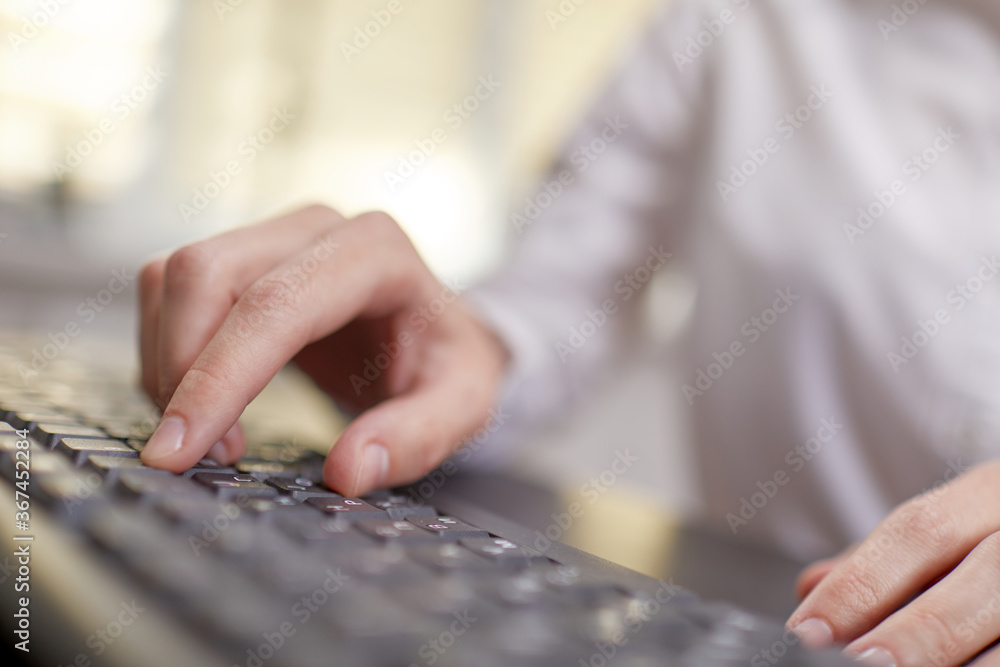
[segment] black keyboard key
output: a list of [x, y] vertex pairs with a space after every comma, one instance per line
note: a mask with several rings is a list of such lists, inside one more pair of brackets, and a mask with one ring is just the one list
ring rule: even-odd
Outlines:
[[479, 537], [462, 539], [461, 544], [477, 554], [503, 565], [531, 565], [551, 562], [548, 558], [539, 552], [529, 548], [520, 546], [504, 538]]
[[[204, 527], [205, 523], [212, 525], [214, 519], [220, 515], [224, 516], [230, 521], [238, 520], [242, 514], [242, 510], [234, 503], [221, 503], [207, 495], [189, 496], [166, 495], [155, 498], [152, 504], [156, 511], [172, 523], [199, 528]], [[216, 523], [222, 523], [221, 519]]]
[[386, 511], [391, 520], [402, 520], [412, 516], [432, 517], [437, 516], [437, 511], [432, 507], [419, 502], [408, 496], [394, 494], [369, 501], [375, 506]]
[[357, 523], [359, 530], [375, 538], [385, 542], [402, 543], [437, 542], [441, 541], [441, 537], [428, 531], [424, 530], [409, 522], [402, 520], [397, 521], [387, 520], [364, 520]]
[[277, 490], [247, 475], [207, 472], [201, 472], [193, 475], [193, 479], [203, 485], [216, 491], [219, 496], [226, 499], [244, 497], [265, 497], [277, 495]]
[[341, 495], [331, 491], [325, 487], [315, 483], [311, 480], [307, 478], [301, 477], [290, 478], [286, 477], [269, 477], [265, 481], [268, 485], [272, 486], [281, 493], [290, 495], [294, 498], [301, 499], [305, 499], [313, 497], [325, 497], [333, 499], [344, 498]]
[[77, 518], [96, 505], [105, 504], [107, 499], [102, 489], [102, 478], [96, 473], [82, 473], [75, 470], [71, 473], [56, 473], [44, 475], [36, 475], [32, 477], [32, 495], [41, 504], [48, 507], [51, 511], [59, 513], [68, 518]]
[[245, 503], [240, 503], [241, 508], [255, 518], [269, 520], [291, 513], [303, 514], [310, 517], [314, 521], [318, 521], [325, 517], [315, 508], [304, 504], [301, 500], [285, 495], [276, 495], [265, 498], [253, 498]]
[[88, 426], [40, 422], [31, 427], [31, 436], [45, 446], [50, 448], [54, 446], [63, 438], [92, 438], [107, 439], [107, 434], [99, 429]]
[[107, 483], [115, 483], [120, 472], [128, 470], [154, 470], [142, 464], [138, 457], [112, 456], [102, 454], [92, 455], [87, 456], [85, 468], [96, 472], [104, 478]]
[[430, 517], [418, 516], [410, 516], [406, 520], [443, 538], [455, 540], [467, 538], [483, 538], [488, 537], [488, 532], [453, 518], [445, 516]]
[[476, 555], [471, 551], [458, 543], [452, 542], [445, 542], [436, 544], [417, 545], [410, 550], [411, 556], [417, 561], [436, 570], [447, 572], [474, 570], [487, 570], [496, 568], [495, 564]]
[[360, 499], [354, 498], [342, 498], [314, 497], [306, 499], [306, 502], [324, 511], [344, 518], [353, 521], [369, 519], [387, 519], [388, 515], [383, 510], [379, 509]]
[[53, 450], [70, 458], [78, 465], [82, 465], [90, 455], [111, 456], [138, 459], [139, 455], [136, 451], [121, 441], [109, 439], [63, 437], [56, 444]]
[[202, 485], [196, 484], [192, 480], [174, 475], [166, 471], [150, 469], [139, 469], [119, 472], [116, 487], [121, 494], [127, 497], [140, 500], [146, 500], [151, 503], [158, 497], [173, 495], [179, 496], [190, 495], [207, 497], [208, 493]]
[[352, 523], [335, 515], [310, 515], [303, 513], [284, 513], [274, 517], [273, 525], [297, 542], [331, 551], [351, 551], [372, 547], [376, 544], [371, 538], [355, 530]]
[[203, 458], [191, 468], [180, 474], [185, 477], [192, 477], [197, 474], [202, 472], [213, 473], [221, 473], [231, 475], [237, 475], [236, 469], [217, 462], [209, 458]]

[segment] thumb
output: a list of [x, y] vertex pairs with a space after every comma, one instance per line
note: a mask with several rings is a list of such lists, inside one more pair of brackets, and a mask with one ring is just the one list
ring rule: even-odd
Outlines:
[[324, 482], [332, 489], [347, 496], [359, 496], [381, 487], [401, 485], [423, 477], [455, 450], [463, 439], [484, 423], [492, 403], [491, 391], [473, 382], [442, 378], [434, 383], [416, 387], [409, 392], [388, 400], [363, 413], [348, 426], [328, 455], [323, 472]]

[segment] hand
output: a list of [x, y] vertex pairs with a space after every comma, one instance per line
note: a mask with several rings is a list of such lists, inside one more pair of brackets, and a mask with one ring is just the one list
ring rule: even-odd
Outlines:
[[[1000, 461], [980, 465], [949, 483], [934, 489], [901, 505], [881, 523], [865, 541], [836, 558], [814, 564], [801, 574], [797, 590], [805, 598], [787, 622], [807, 647], [817, 648], [846, 643], [846, 653], [869, 665], [907, 667], [948, 667], [961, 665], [994, 643], [1000, 634]], [[1000, 647], [991, 647], [974, 663], [978, 667], [1000, 665]]]
[[346, 429], [328, 455], [323, 473], [327, 486], [349, 496], [418, 479], [447, 457], [462, 439], [484, 423], [506, 362], [506, 353], [494, 335], [465, 310], [454, 292], [442, 286], [432, 275], [396, 223], [385, 214], [369, 213], [348, 221], [328, 208], [316, 206], [252, 227], [243, 228], [186, 247], [146, 265], [140, 276], [142, 385], [163, 410], [163, 418], [141, 455], [144, 463], [180, 473], [208, 454], [228, 464], [245, 452], [245, 439], [236, 421], [248, 404], [286, 363], [294, 359], [327, 393], [360, 415]]

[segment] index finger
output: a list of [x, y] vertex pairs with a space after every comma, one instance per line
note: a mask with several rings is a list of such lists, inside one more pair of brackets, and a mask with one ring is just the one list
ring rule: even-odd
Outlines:
[[186, 372], [164, 411], [162, 421], [141, 454], [145, 463], [177, 472], [190, 468], [230, 429], [251, 401], [271, 379], [303, 346], [325, 337], [359, 315], [388, 313], [418, 300], [434, 278], [415, 261], [407, 261], [406, 253], [414, 253], [407, 238], [391, 219], [380, 214], [369, 214], [339, 225], [293, 259], [262, 277], [242, 294], [220, 327]]

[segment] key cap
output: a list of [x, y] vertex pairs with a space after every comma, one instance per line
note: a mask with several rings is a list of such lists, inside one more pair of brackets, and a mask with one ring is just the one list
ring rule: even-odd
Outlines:
[[138, 459], [140, 454], [121, 441], [108, 439], [63, 437], [55, 445], [53, 450], [69, 457], [78, 465], [84, 464], [89, 456], [94, 455], [111, 456]]
[[313, 497], [324, 497], [334, 499], [339, 499], [344, 497], [339, 494], [335, 493], [305, 477], [287, 478], [289, 477], [270, 477], [265, 480], [265, 483], [273, 487], [283, 494], [288, 494], [295, 498], [304, 500]]
[[382, 541], [396, 543], [407, 543], [434, 542], [441, 541], [441, 537], [418, 527], [406, 521], [378, 520], [364, 520], [357, 523], [358, 528], [363, 532]]
[[379, 509], [360, 499], [354, 498], [340, 498], [314, 497], [308, 498], [305, 502], [326, 512], [331, 513], [352, 521], [368, 519], [387, 519], [388, 515], [383, 510]]
[[412, 516], [432, 517], [437, 516], [437, 512], [434, 508], [412, 498], [407, 496], [397, 494], [393, 494], [378, 499], [370, 500], [371, 504], [387, 512], [391, 520], [402, 520]]
[[32, 476], [32, 495], [41, 504], [48, 507], [54, 512], [58, 512], [69, 518], [77, 518], [96, 505], [105, 504], [107, 499], [102, 490], [102, 480], [97, 473], [85, 473], [75, 470], [71, 473], [59, 473]]
[[6, 413], [6, 418], [14, 425], [18, 428], [31, 428], [37, 423], [42, 422], [53, 424], [80, 425], [79, 421], [74, 418], [53, 410], [33, 409], [29, 410], [19, 410]]
[[550, 562], [548, 558], [539, 552], [529, 548], [520, 546], [503, 538], [480, 537], [476, 538], [461, 539], [461, 544], [475, 553], [503, 565], [524, 566]]
[[240, 474], [250, 475], [262, 481], [270, 476], [279, 477], [289, 477], [293, 478], [297, 476], [299, 471], [298, 466], [290, 465], [285, 463], [252, 458], [244, 458], [233, 465]]
[[219, 497], [228, 499], [242, 496], [253, 497], [267, 497], [277, 495], [277, 490], [247, 475], [232, 474], [209, 472], [203, 472], [193, 475], [192, 479], [216, 491]]
[[456, 540], [466, 538], [488, 537], [488, 533], [471, 525], [447, 516], [428, 517], [418, 516], [409, 516], [406, 520], [443, 538]]
[[203, 458], [191, 468], [180, 475], [190, 478], [199, 473], [205, 472], [212, 473], [222, 473], [236, 476], [237, 472], [234, 468], [223, 465], [209, 458]]
[[369, 537], [354, 529], [352, 523], [336, 515], [310, 515], [294, 513], [275, 516], [272, 524], [297, 542], [328, 551], [354, 551], [375, 546], [375, 542]]
[[497, 567], [494, 563], [478, 556], [468, 549], [455, 542], [446, 542], [437, 544], [416, 545], [410, 549], [411, 556], [417, 561], [434, 569], [449, 572], [468, 570], [488, 570]]
[[208, 491], [201, 485], [195, 483], [189, 479], [177, 476], [163, 470], [131, 470], [119, 472], [116, 488], [122, 495], [133, 499], [151, 503], [158, 497], [168, 495], [191, 495], [209, 497]]
[[268, 498], [254, 498], [245, 504], [244, 510], [256, 519], [274, 520], [277, 516], [292, 513], [300, 513], [306, 515], [317, 521], [324, 517], [316, 508], [304, 504], [301, 500], [285, 495], [276, 495]]
[[89, 454], [84, 467], [96, 472], [104, 478], [106, 484], [113, 484], [117, 481], [118, 473], [125, 470], [154, 470], [144, 465], [138, 457], [110, 456], [99, 454]]
[[107, 439], [107, 435], [102, 431], [94, 427], [78, 425], [59, 424], [44, 422], [38, 422], [31, 429], [31, 436], [46, 447], [52, 448], [63, 438], [90, 438]]
[[234, 503], [221, 503], [216, 499], [207, 495], [195, 496], [188, 495], [180, 496], [169, 495], [155, 498], [151, 503], [157, 512], [174, 524], [186, 525], [200, 530], [206, 520], [211, 526], [213, 519], [223, 514], [230, 521], [238, 520], [242, 514], [241, 508]]

